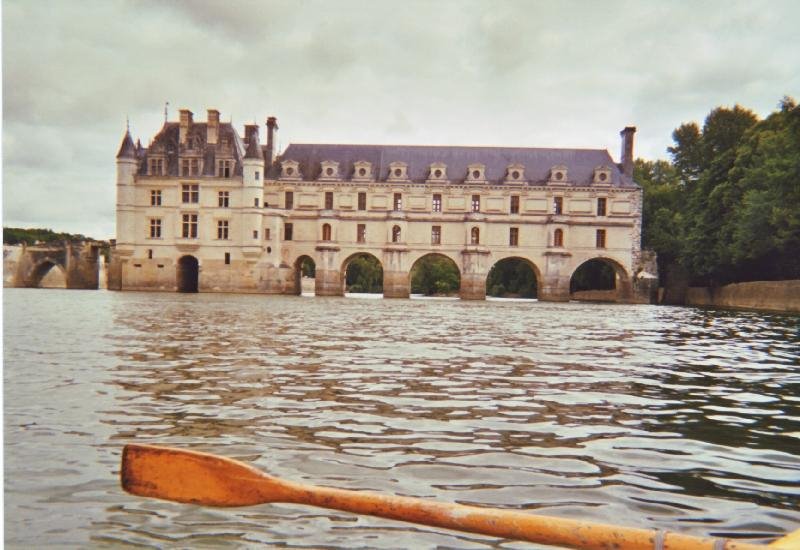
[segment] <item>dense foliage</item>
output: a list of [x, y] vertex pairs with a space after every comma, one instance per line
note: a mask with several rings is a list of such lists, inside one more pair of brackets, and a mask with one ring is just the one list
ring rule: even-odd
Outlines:
[[67, 241], [74, 242], [87, 240], [86, 236], [79, 234], [57, 233], [49, 229], [33, 228], [21, 228], [3, 227], [3, 244], [14, 245], [23, 244], [32, 245], [38, 242], [43, 243]]
[[778, 110], [762, 121], [750, 111], [741, 107], [712, 109], [701, 128], [695, 123], [683, 124], [673, 132], [674, 146], [669, 148], [673, 162], [636, 160], [634, 179], [644, 187], [643, 222], [643, 246], [657, 250], [661, 276], [682, 272], [692, 284], [712, 285], [753, 280], [800, 279], [800, 113], [800, 108], [791, 98], [784, 98]]
[[570, 292], [590, 290], [611, 290], [615, 289], [616, 281], [616, 275], [613, 267], [601, 260], [591, 260], [582, 264], [574, 273], [570, 281]]
[[411, 271], [411, 292], [415, 294], [423, 294], [428, 296], [453, 294], [458, 292], [460, 288], [460, 276], [458, 268], [454, 262], [447, 257], [431, 254], [423, 257], [414, 264]]
[[495, 297], [514, 297], [537, 298], [537, 282], [533, 270], [526, 261], [515, 258], [508, 258], [497, 263], [492, 267], [488, 275], [486, 286], [487, 295]]
[[383, 270], [378, 259], [373, 256], [366, 254], [361, 254], [352, 259], [347, 266], [346, 279], [347, 292], [356, 293], [383, 293]]

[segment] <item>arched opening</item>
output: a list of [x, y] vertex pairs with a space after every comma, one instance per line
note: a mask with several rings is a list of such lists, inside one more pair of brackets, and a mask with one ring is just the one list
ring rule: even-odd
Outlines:
[[293, 293], [296, 295], [315, 295], [315, 262], [310, 256], [304, 255], [297, 258], [294, 265], [294, 289]]
[[371, 254], [365, 253], [358, 253], [351, 256], [344, 262], [342, 270], [344, 289], [344, 293], [365, 294], [383, 294], [383, 269], [380, 260]]
[[401, 229], [398, 225], [394, 225], [392, 229], [392, 241], [393, 243], [397, 243], [401, 242]]
[[541, 278], [535, 265], [526, 259], [515, 257], [511, 257], [500, 260], [494, 264], [487, 275], [486, 286], [486, 295], [491, 297], [537, 299], [539, 294], [539, 286]]
[[480, 244], [480, 231], [478, 227], [474, 227], [472, 228], [471, 229], [471, 241], [470, 239], [471, 244], [476, 245]]
[[331, 241], [332, 239], [332, 232], [331, 225], [327, 223], [325, 223], [322, 227], [322, 240], [325, 241]]
[[556, 247], [563, 247], [563, 230], [559, 228], [555, 229], [554, 233], [553, 246]]
[[410, 272], [411, 288], [411, 293], [426, 296], [458, 296], [461, 282], [460, 272], [456, 263], [450, 258], [441, 254], [430, 253], [420, 257], [413, 265]]
[[67, 288], [66, 274], [62, 266], [50, 260], [46, 260], [36, 266], [31, 279], [33, 283], [32, 286], [39, 288]]
[[190, 293], [194, 293], [198, 292], [199, 274], [199, 262], [194, 256], [189, 255], [179, 258], [177, 266], [177, 288], [178, 292]]
[[630, 285], [629, 277], [623, 268], [615, 261], [604, 258], [596, 258], [587, 261], [580, 265], [574, 272], [570, 280], [570, 299], [577, 300], [611, 302], [625, 298], [626, 290]]

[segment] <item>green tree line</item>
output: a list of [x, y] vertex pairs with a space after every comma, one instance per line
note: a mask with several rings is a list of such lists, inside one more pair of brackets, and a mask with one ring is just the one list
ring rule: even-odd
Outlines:
[[782, 100], [778, 109], [762, 120], [750, 110], [737, 105], [733, 108], [717, 107], [708, 114], [702, 126], [692, 122], [681, 124], [672, 134], [674, 145], [668, 148], [672, 162], [636, 160], [634, 178], [644, 188], [642, 245], [657, 252], [662, 284], [681, 279], [694, 285], [711, 286], [743, 281], [793, 279], [800, 278], [800, 108], [793, 99], [787, 97]]
[[80, 234], [73, 234], [61, 232], [55, 232], [49, 229], [35, 228], [25, 228], [3, 227], [3, 244], [16, 245], [21, 244], [32, 245], [38, 242], [45, 243], [67, 241], [74, 242], [88, 240], [93, 240]]

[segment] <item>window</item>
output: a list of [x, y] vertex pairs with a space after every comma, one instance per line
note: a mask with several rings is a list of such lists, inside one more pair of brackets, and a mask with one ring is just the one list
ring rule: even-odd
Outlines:
[[332, 210], [333, 208], [334, 201], [333, 192], [325, 192], [325, 209], [328, 210]]
[[162, 225], [162, 220], [159, 218], [150, 219], [150, 238], [161, 238], [162, 236], [161, 229]]
[[519, 229], [515, 227], [511, 227], [509, 231], [509, 246], [515, 247], [518, 246], [519, 238]]
[[559, 215], [561, 215], [563, 211], [563, 198], [561, 197], [554, 197], [554, 214]]
[[218, 191], [218, 206], [222, 208], [229, 208], [229, 191]]
[[163, 175], [163, 159], [149, 159], [149, 175]]
[[363, 211], [367, 209], [367, 199], [366, 192], [359, 192], [358, 195], [358, 210]]
[[259, 199], [258, 197], [254, 197], [254, 205], [255, 207], [259, 207]]
[[331, 241], [332, 236], [331, 225], [326, 223], [327, 224], [323, 224], [322, 229], [322, 240], [325, 241]]
[[183, 184], [182, 187], [182, 203], [199, 203], [199, 185], [195, 184]]
[[150, 194], [151, 202], [151, 206], [161, 206], [162, 202], [162, 194], [161, 190], [151, 190]]
[[433, 195], [432, 204], [432, 211], [435, 212], [441, 212], [442, 210], [442, 198], [441, 194], [435, 194]]
[[259, 234], [258, 230], [253, 230], [252, 236], [253, 234], [253, 239], [257, 239], [259, 238]]
[[286, 223], [284, 227], [284, 240], [289, 241], [293, 240], [293, 224], [291, 223]]
[[199, 166], [199, 159], [195, 158], [190, 159], [182, 159], [181, 166], [181, 176], [198, 176], [200, 171]]
[[471, 211], [474, 212], [480, 212], [480, 195], [472, 195], [471, 200]]
[[400, 193], [394, 193], [393, 200], [393, 209], [394, 211], [398, 211], [402, 210], [402, 194]]
[[471, 244], [476, 245], [480, 243], [480, 232], [479, 228], [475, 227], [474, 226], [471, 230]]
[[182, 214], [182, 238], [197, 238], [198, 216], [197, 214]]
[[431, 237], [431, 244], [435, 244], [436, 245], [441, 244], [441, 226], [432, 226]]
[[596, 233], [596, 248], [606, 248], [606, 231], [603, 229], [598, 229]]
[[153, 251], [152, 249], [148, 249], [148, 259], [152, 259], [153, 257]]
[[271, 238], [271, 233], [269, 228], [265, 228], [264, 233], [264, 239], [266, 240], [270, 240]]
[[554, 247], [563, 247], [563, 230], [559, 228], [554, 231], [554, 236], [553, 243]]
[[519, 196], [514, 195], [510, 197], [510, 213], [513, 214], [518, 214], [519, 212]]
[[225, 265], [229, 265], [230, 263], [230, 254], [229, 252], [225, 252], [224, 255], [224, 261]]
[[255, 171], [255, 180], [258, 181], [260, 180], [260, 173], [259, 171]]
[[357, 242], [361, 243], [365, 243], [366, 241], [366, 225], [364, 224], [358, 224], [357, 227]]
[[217, 176], [221, 178], [229, 178], [232, 176], [233, 160], [219, 160], [217, 164]]
[[285, 209], [289, 210], [293, 209], [293, 192], [291, 191], [286, 191], [285, 194]]
[[392, 242], [395, 243], [399, 243], [401, 240], [401, 229], [399, 226], [395, 225], [392, 229]]
[[598, 198], [597, 201], [597, 216], [606, 216], [606, 198]]
[[222, 240], [227, 240], [229, 237], [229, 220], [218, 220], [217, 225], [217, 239]]

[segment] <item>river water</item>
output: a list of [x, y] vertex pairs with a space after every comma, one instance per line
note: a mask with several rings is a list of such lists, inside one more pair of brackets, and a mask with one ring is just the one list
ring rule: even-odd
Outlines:
[[4, 289], [5, 542], [7, 547], [180, 548], [226, 547], [357, 548], [519, 548], [531, 545], [294, 505], [266, 505], [235, 509], [210, 509], [125, 495], [118, 483], [120, 452], [126, 442], [165, 444], [230, 456], [294, 481], [525, 510], [543, 514], [763, 542], [800, 526], [800, 343], [797, 316], [667, 307], [507, 301], [388, 300], [198, 294], [193, 295], [54, 290]]

